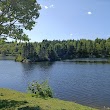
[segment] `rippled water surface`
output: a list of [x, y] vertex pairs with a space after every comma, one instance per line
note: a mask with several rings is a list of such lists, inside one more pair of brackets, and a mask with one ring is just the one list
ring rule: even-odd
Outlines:
[[60, 99], [72, 101], [85, 105], [96, 107], [110, 107], [110, 64], [92, 63], [77, 63], [68, 61], [64, 62], [63, 61], [59, 62], [49, 63], [50, 62], [45, 62], [33, 64], [28, 64], [22, 63], [6, 60], [1, 60], [0, 63], [0, 87], [14, 89], [19, 91], [26, 92], [29, 81], [30, 82], [34, 80], [41, 81], [48, 80], [49, 84], [51, 87], [54, 93], [54, 97], [60, 98]]

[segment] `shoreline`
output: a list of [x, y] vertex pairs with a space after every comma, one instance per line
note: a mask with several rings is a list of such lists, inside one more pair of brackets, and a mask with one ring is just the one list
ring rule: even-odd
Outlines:
[[[13, 90], [4, 88], [0, 88], [0, 98], [1, 104], [0, 102], [0, 107], [6, 109], [4, 110], [8, 110], [8, 107], [10, 110], [10, 107], [14, 109], [16, 108], [21, 108], [24, 110], [23, 108], [25, 107], [34, 108], [39, 106], [40, 107], [39, 109], [35, 108], [38, 110], [97, 110], [99, 109], [90, 107], [75, 103], [75, 102], [66, 101], [55, 98], [45, 98], [47, 99], [32, 97], [32, 95], [31, 94], [20, 92]], [[11, 103], [11, 105], [15, 104], [16, 101], [18, 103], [19, 102], [21, 103], [20, 104], [12, 106], [8, 105], [9, 104]], [[23, 105], [21, 102], [24, 102]], [[22, 110], [18, 109], [16, 110]], [[8, 104], [3, 104], [6, 103]], [[31, 109], [34, 110], [36, 109]], [[31, 110], [30, 108], [29, 110]]]
[[69, 62], [84, 63], [110, 63], [110, 58], [81, 58], [67, 59], [62, 60], [50, 61], [39, 61], [33, 62], [27, 59], [28, 60], [20, 61], [16, 61], [15, 58], [17, 57], [13, 56], [0, 56], [0, 60], [13, 60], [17, 62], [28, 63], [33, 63], [46, 62], [54, 62], [58, 61]]

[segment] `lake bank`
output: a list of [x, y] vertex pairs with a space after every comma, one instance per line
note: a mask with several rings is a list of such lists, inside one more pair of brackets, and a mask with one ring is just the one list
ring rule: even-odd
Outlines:
[[61, 61], [72, 62], [77, 62], [81, 63], [79, 62], [86, 63], [110, 63], [110, 58], [75, 58], [77, 59], [73, 59], [69, 60], [70, 59], [63, 60]]
[[[64, 59], [64, 60], [58, 60], [58, 61], [63, 61], [63, 62], [75, 62], [78, 63], [79, 62], [79, 63], [110, 63], [110, 58], [74, 58], [74, 59]], [[15, 60], [16, 58], [15, 56], [2, 56], [2, 55], [0, 55], [0, 60]], [[33, 62], [33, 63], [38, 63], [38, 62], [52, 62], [52, 61], [37, 61], [37, 62]], [[30, 60], [24, 60], [23, 63], [29, 63], [30, 62]], [[55, 62], [54, 60], [53, 62]], [[19, 59], [18, 62], [19, 62]], [[21, 61], [20, 61], [21, 62]], [[32, 62], [31, 63], [32, 63]]]
[[99, 110], [97, 109], [85, 106], [80, 105], [73, 102], [70, 102], [57, 99], [53, 98], [49, 98], [45, 99], [41, 98], [37, 98], [33, 97], [29, 94], [19, 92], [12, 90], [0, 88], [0, 109], [11, 110], [9, 109], [13, 110], [17, 109], [15, 110], [37, 110], [35, 109], [40, 110]]

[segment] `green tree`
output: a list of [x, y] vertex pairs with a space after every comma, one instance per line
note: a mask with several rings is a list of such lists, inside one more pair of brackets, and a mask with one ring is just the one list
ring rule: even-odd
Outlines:
[[49, 60], [48, 57], [48, 51], [46, 45], [46, 44], [48, 44], [43, 42], [39, 44], [40, 46], [39, 52], [38, 55], [40, 61], [48, 61]]
[[36, 0], [0, 0], [0, 37], [8, 37], [16, 39], [21, 39], [22, 37], [22, 39], [27, 37], [25, 33], [23, 32], [23, 28], [27, 30], [32, 30], [32, 29], [34, 26], [36, 22], [35, 20], [39, 17], [39, 11], [41, 8], [39, 4], [38, 4]]
[[54, 61], [58, 60], [58, 56], [55, 50], [51, 44], [48, 49], [48, 57], [50, 61]]

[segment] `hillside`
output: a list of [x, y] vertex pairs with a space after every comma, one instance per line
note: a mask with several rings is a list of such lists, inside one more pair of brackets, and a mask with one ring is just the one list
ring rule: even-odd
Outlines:
[[52, 98], [45, 99], [32, 97], [30, 94], [18, 92], [13, 90], [6, 89], [0, 88], [0, 110], [97, 110], [89, 107], [88, 107], [77, 104], [72, 102], [64, 101], [58, 99]]

